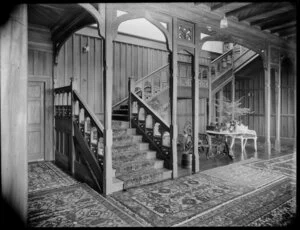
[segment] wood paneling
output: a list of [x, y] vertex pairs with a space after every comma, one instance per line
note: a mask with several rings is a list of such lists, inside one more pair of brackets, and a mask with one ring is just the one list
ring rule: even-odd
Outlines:
[[[264, 101], [264, 75], [261, 60], [258, 59], [250, 64], [238, 73], [236, 79], [236, 99], [243, 97], [242, 106], [249, 107], [254, 113], [248, 115], [243, 118], [243, 122], [251, 129], [256, 130], [258, 136], [265, 136], [264, 124], [265, 120]], [[281, 98], [281, 138], [294, 138], [295, 121], [294, 90], [294, 75], [292, 71], [293, 68], [290, 63], [283, 63], [282, 71]], [[275, 137], [276, 125], [275, 114], [275, 78], [271, 75], [271, 101], [270, 99], [271, 107], [271, 137]]]
[[[102, 67], [103, 44], [101, 39], [95, 36], [86, 36], [82, 33], [74, 34], [69, 38], [60, 51], [58, 58], [58, 75], [56, 81], [55, 87], [59, 87], [67, 85], [70, 83], [70, 78], [74, 76], [75, 86], [91, 108], [95, 111], [98, 117], [102, 117], [103, 111], [103, 78]], [[162, 66], [168, 63], [168, 53], [166, 50], [154, 48], [150, 48], [147, 46], [141, 46], [141, 42], [137, 44], [121, 42], [119, 39], [113, 43], [114, 56], [113, 65], [114, 76], [113, 83], [113, 104], [127, 96], [127, 84], [129, 76], [133, 76], [136, 81]], [[83, 52], [82, 47], [89, 45], [89, 52], [85, 53]], [[160, 43], [157, 47], [161, 47]], [[136, 37], [134, 41], [138, 40]]]
[[[177, 105], [177, 116], [178, 134], [183, 134], [184, 124], [188, 121], [192, 122], [192, 99], [179, 99]], [[207, 111], [206, 113], [207, 107], [207, 102], [205, 98], [199, 98], [199, 131], [200, 133], [204, 133], [206, 129], [207, 121]]]
[[26, 224], [27, 216], [28, 184], [27, 143], [27, 82], [28, 76], [27, 72], [28, 58], [28, 35], [27, 31], [28, 27], [27, 20], [27, 5], [17, 5], [10, 14], [10, 19], [0, 28], [0, 59], [1, 99], [1, 195], [2, 199], [18, 216], [8, 216], [5, 212], [10, 210], [5, 210], [1, 207], [2, 222], [9, 223], [9, 221], [3, 221], [7, 217], [14, 222], [10, 224], [20, 223], [20, 219]]

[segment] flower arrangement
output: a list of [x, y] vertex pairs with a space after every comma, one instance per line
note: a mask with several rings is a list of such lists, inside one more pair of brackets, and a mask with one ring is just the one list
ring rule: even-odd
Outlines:
[[[241, 132], [246, 130], [249, 128], [248, 127], [242, 124], [240, 120], [241, 117], [247, 114], [252, 113], [254, 112], [250, 110], [251, 109], [245, 107], [241, 107], [243, 97], [240, 98], [234, 101], [231, 101], [224, 96], [223, 97], [222, 99], [218, 99], [218, 103], [214, 104], [217, 108], [217, 113], [218, 111], [220, 115], [219, 117], [221, 121], [222, 119], [222, 123], [210, 124], [209, 129], [213, 129], [217, 131], [227, 131], [232, 132], [237, 131]], [[221, 105], [222, 102], [222, 107]]]

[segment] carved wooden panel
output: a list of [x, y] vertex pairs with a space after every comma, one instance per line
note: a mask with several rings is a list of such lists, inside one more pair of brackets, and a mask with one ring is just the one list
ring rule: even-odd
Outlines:
[[194, 41], [194, 25], [191, 23], [180, 20], [178, 20], [178, 39], [184, 41], [193, 43]]

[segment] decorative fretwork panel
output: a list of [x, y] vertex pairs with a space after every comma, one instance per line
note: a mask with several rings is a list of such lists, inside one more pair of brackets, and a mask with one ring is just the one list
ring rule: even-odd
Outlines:
[[194, 25], [191, 23], [186, 22], [179, 20], [178, 23], [178, 38], [179, 40], [183, 40], [189, 42], [194, 42]]

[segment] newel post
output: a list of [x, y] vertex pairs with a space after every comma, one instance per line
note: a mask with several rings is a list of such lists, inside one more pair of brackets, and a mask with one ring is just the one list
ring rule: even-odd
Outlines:
[[132, 107], [131, 103], [132, 99], [131, 92], [135, 91], [134, 90], [134, 77], [132, 76], [131, 75], [128, 79], [128, 114], [129, 124], [129, 128], [133, 127], [132, 126], [131, 122], [132, 120], [132, 110], [131, 105]]

